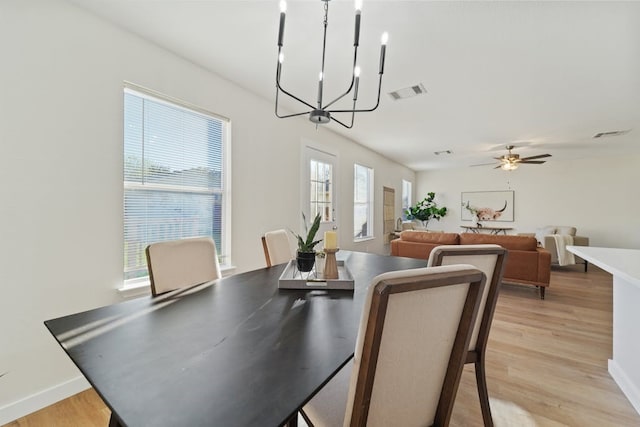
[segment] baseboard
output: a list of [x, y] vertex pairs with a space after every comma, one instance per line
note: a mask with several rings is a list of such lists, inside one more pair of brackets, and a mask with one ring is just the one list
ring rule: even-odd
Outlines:
[[634, 408], [640, 415], [640, 391], [632, 382], [621, 368], [615, 361], [616, 360], [609, 359], [608, 364], [608, 371], [614, 380], [623, 392]]
[[79, 376], [75, 378], [44, 390], [4, 406], [0, 408], [0, 425], [3, 425], [36, 411], [87, 389], [91, 386], [83, 376]]

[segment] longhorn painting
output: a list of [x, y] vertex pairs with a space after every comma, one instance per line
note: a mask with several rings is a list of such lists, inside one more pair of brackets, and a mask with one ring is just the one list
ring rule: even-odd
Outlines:
[[461, 220], [472, 220], [473, 211], [475, 211], [480, 222], [496, 221], [505, 222], [514, 222], [514, 191], [485, 191], [481, 192], [461, 192]]

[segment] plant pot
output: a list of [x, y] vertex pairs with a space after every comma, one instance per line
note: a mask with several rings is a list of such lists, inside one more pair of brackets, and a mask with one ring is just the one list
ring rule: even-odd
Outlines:
[[297, 259], [296, 257], [297, 262], [298, 270], [302, 272], [307, 272], [311, 271], [314, 265], [315, 261], [315, 252], [299, 252], [298, 250], [297, 255]]

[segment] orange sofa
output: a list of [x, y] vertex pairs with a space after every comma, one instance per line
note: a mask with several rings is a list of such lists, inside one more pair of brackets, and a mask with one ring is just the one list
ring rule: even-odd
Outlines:
[[521, 284], [539, 286], [541, 299], [544, 299], [546, 287], [550, 284], [550, 276], [551, 254], [543, 248], [538, 247], [535, 237], [507, 235], [494, 235], [470, 233], [438, 233], [408, 230], [401, 233], [400, 238], [391, 241], [391, 255], [423, 259], [428, 259], [431, 250], [437, 246], [448, 245], [497, 244], [507, 249], [508, 254], [503, 278], [503, 282]]

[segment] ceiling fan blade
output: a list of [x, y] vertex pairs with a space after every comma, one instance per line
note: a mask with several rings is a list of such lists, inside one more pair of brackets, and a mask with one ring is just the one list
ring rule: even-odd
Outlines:
[[551, 157], [551, 155], [549, 154], [543, 154], [541, 155], [531, 156], [522, 158], [519, 160], [530, 160], [542, 158]]
[[521, 161], [518, 163], [525, 164], [542, 164], [546, 162], [546, 161], [531, 160], [527, 160], [525, 161]]
[[494, 168], [495, 169], [502, 168], [503, 165], [499, 165]]
[[495, 162], [490, 163], [476, 164], [470, 165], [470, 167], [482, 166], [495, 165]]

